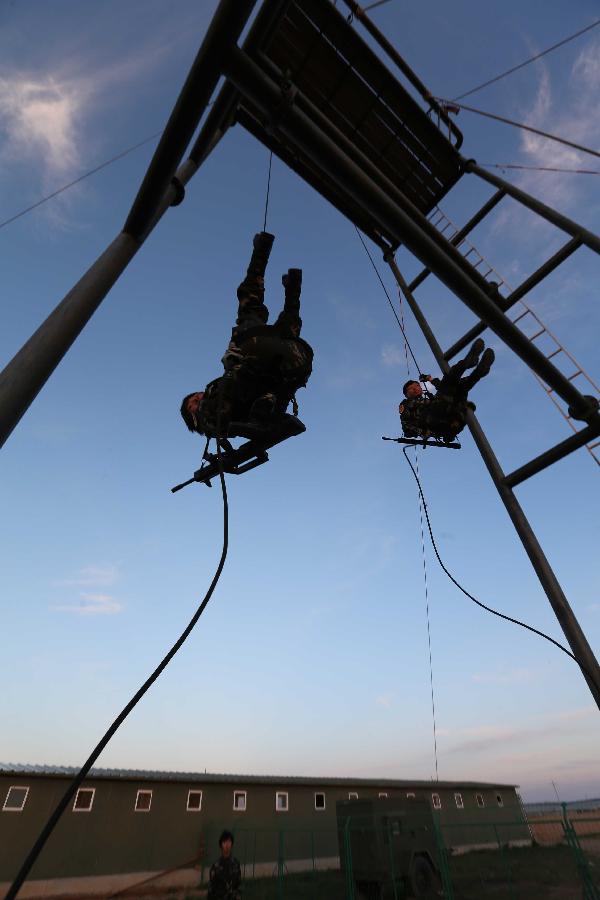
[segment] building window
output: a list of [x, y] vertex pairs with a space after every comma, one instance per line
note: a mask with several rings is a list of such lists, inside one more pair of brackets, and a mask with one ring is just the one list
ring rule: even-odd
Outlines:
[[503, 807], [503, 799], [500, 793], [496, 795], [497, 804], [499, 807]]
[[408, 799], [412, 799], [415, 798], [415, 793], [413, 792], [407, 792], [406, 796]]
[[388, 798], [388, 794], [384, 792], [380, 792], [378, 795], [379, 799], [386, 799]]
[[483, 796], [480, 794], [476, 794], [476, 800], [478, 807], [483, 808], [485, 805]]
[[202, 790], [189, 790], [187, 800], [186, 811], [201, 811], [202, 803]]
[[236, 811], [246, 811], [247, 805], [247, 791], [234, 791], [233, 798], [233, 809]]
[[275, 807], [277, 811], [288, 811], [289, 807], [288, 792], [276, 792]]
[[136, 795], [135, 808], [135, 812], [150, 812], [152, 800], [152, 790], [138, 790]]
[[24, 808], [27, 798], [29, 790], [29, 787], [17, 786], [10, 786], [3, 805], [3, 811], [21, 812]]
[[326, 810], [326, 802], [325, 793], [319, 792], [314, 794], [314, 798], [315, 810]]
[[358, 793], [356, 792], [349, 792], [348, 797], [349, 801], [350, 800], [358, 799]]
[[441, 809], [442, 804], [441, 803], [441, 799], [439, 794], [433, 792], [432, 797], [432, 801], [434, 809]]
[[71, 811], [78, 812], [90, 812], [92, 809], [95, 793], [95, 789], [80, 788], [77, 792], [73, 806]]
[[459, 810], [464, 808], [464, 804], [462, 796], [460, 793], [455, 793], [454, 795], [456, 806]]

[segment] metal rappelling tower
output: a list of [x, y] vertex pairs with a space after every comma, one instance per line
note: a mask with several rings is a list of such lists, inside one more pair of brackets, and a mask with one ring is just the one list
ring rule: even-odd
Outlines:
[[[600, 668], [512, 488], [578, 448], [595, 445], [600, 434], [597, 390], [580, 390], [584, 378], [563, 374], [556, 364], [561, 347], [546, 352], [520, 328], [518, 318], [507, 313], [582, 245], [600, 255], [599, 237], [459, 153], [463, 137], [445, 111], [353, 0], [343, 0], [351, 14], [348, 19], [328, 0], [221, 0], [121, 232], [0, 375], [0, 442], [5, 441], [56, 366], [165, 211], [183, 200], [186, 185], [228, 129], [238, 122], [277, 155], [380, 247], [443, 372], [449, 360], [488, 327], [534, 372], [554, 399], [563, 403], [575, 433], [510, 474], [505, 474], [475, 416], [470, 412], [468, 426], [595, 699], [600, 707]], [[563, 231], [565, 244], [512, 291], [500, 293], [474, 254], [461, 252], [461, 241], [507, 196]], [[478, 323], [444, 352], [413, 295], [431, 272], [478, 318]], [[485, 205], [456, 233], [438, 227], [436, 208], [447, 192], [462, 179], [466, 186], [475, 177], [494, 189]], [[408, 286], [393, 257], [401, 244], [423, 263], [423, 272]], [[352, 18], [362, 24], [392, 65], [389, 69], [353, 27]], [[226, 78], [185, 160], [181, 162], [222, 76]], [[260, 7], [241, 47], [237, 44], [256, 6]]]

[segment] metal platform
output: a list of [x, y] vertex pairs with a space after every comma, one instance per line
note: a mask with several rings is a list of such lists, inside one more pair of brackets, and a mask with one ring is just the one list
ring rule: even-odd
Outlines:
[[[250, 39], [245, 47], [249, 58], [282, 89], [281, 116], [285, 116], [285, 102], [294, 103], [305, 112], [360, 163], [365, 162], [387, 182], [403, 194], [422, 214], [428, 214], [461, 177], [462, 169], [458, 150], [462, 137], [455, 128], [452, 143], [417, 101], [359, 36], [355, 30], [332, 4], [321, 0], [296, 0], [279, 6], [269, 29], [262, 29], [258, 40]], [[266, 116], [246, 97], [239, 99], [237, 120], [348, 217], [373, 237], [375, 232], [391, 244], [396, 243], [394, 236], [366, 215], [363, 207], [350, 201], [347, 192], [341, 191], [312, 159], [286, 138], [277, 127], [277, 116]]]

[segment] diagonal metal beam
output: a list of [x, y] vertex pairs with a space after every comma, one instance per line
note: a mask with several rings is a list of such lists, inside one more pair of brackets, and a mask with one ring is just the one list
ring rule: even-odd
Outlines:
[[[581, 237], [574, 237], [564, 245], [548, 260], [527, 278], [506, 298], [498, 294], [497, 299], [498, 306], [503, 312], [507, 311], [519, 301], [544, 279], [582, 245]], [[444, 354], [445, 359], [450, 359], [465, 348], [486, 329], [487, 324], [481, 321], [475, 325], [451, 346]]]
[[[449, 242], [454, 246], [458, 246], [461, 242], [495, 207], [505, 195], [504, 191], [498, 190], [481, 208], [454, 236]], [[431, 272], [429, 269], [425, 268], [409, 285], [411, 291], [413, 291], [423, 283]]]
[[481, 168], [474, 160], [464, 160], [465, 170], [475, 174], [492, 185], [505, 191], [505, 193], [571, 236], [580, 238], [581, 242], [600, 255], [600, 237], [579, 224], [548, 206], [510, 182]]

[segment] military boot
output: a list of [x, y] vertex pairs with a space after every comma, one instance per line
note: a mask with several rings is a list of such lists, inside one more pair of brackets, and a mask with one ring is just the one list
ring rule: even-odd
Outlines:
[[285, 291], [285, 298], [286, 302], [293, 301], [298, 302], [300, 297], [302, 281], [302, 269], [290, 268], [287, 273], [282, 276], [282, 281]]
[[267, 265], [274, 240], [274, 235], [266, 232], [260, 232], [254, 236], [253, 243], [253, 250], [250, 262], [247, 271], [247, 277], [264, 277]]

